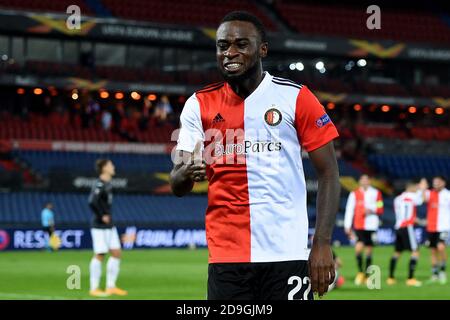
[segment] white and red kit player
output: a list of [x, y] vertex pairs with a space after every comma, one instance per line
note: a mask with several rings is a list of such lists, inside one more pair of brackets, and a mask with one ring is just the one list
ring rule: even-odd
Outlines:
[[412, 286], [421, 286], [421, 282], [414, 278], [414, 274], [417, 264], [419, 256], [418, 245], [414, 230], [414, 226], [417, 218], [417, 206], [424, 204], [425, 192], [427, 185], [423, 180], [419, 183], [416, 181], [411, 181], [407, 182], [405, 191], [394, 199], [394, 208], [396, 219], [395, 227], [396, 231], [395, 251], [390, 261], [390, 273], [387, 281], [388, 285], [392, 285], [396, 283], [394, 275], [397, 261], [403, 250], [411, 251], [409, 266], [409, 274], [405, 285]]
[[[380, 221], [379, 216], [383, 214], [384, 205], [381, 191], [371, 186], [371, 182], [369, 176], [365, 174], [359, 178], [359, 187], [350, 193], [347, 201], [345, 215], [344, 226], [346, 234], [349, 238], [353, 238], [352, 227], [356, 235], [355, 253], [358, 270], [355, 280], [355, 285], [361, 285], [364, 281], [368, 267], [372, 264], [372, 257], [374, 242], [373, 240], [374, 234], [378, 229]], [[364, 248], [366, 261], [365, 268], [363, 268], [363, 254]]]
[[447, 257], [445, 244], [448, 238], [450, 230], [450, 190], [446, 189], [446, 181], [444, 177], [440, 176], [434, 176], [432, 183], [433, 188], [426, 191], [427, 213], [427, 229], [429, 244], [431, 251], [432, 273], [431, 282], [439, 281], [442, 285], [447, 282], [446, 269], [446, 263]]
[[[206, 211], [206, 229], [209, 254], [208, 283], [208, 299], [311, 299], [313, 291], [323, 295], [334, 278], [335, 271], [330, 242], [339, 200], [338, 170], [332, 140], [338, 136], [337, 131], [323, 107], [308, 88], [285, 79], [275, 77], [262, 70], [262, 59], [267, 53], [264, 28], [257, 18], [247, 13], [233, 12], [225, 17], [217, 30], [216, 53], [219, 69], [226, 81], [208, 86], [192, 95], [187, 101], [180, 118], [181, 125], [174, 168], [170, 180], [174, 194], [182, 196], [191, 191], [194, 182], [208, 178], [208, 207]], [[319, 184], [316, 227], [314, 240], [310, 253], [308, 247], [308, 221], [306, 201], [306, 189], [301, 153], [306, 150], [317, 173]], [[203, 156], [197, 151], [204, 149]]]

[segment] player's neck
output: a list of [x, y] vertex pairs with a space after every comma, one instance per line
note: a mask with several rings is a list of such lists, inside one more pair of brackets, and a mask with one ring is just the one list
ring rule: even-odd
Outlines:
[[112, 180], [112, 176], [108, 174], [102, 174], [99, 176], [100, 180], [101, 180], [105, 182], [110, 182]]
[[263, 79], [265, 75], [263, 72], [262, 68], [257, 68], [255, 72], [251, 75], [245, 79], [238, 82], [234, 82], [232, 81], [228, 82], [233, 91], [240, 97], [244, 99], [246, 98], [254, 92], [259, 85]]

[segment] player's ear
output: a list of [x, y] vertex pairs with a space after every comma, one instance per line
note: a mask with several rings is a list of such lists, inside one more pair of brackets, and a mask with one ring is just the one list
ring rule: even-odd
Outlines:
[[268, 43], [266, 42], [261, 42], [259, 50], [259, 53], [261, 58], [265, 58], [267, 56], [268, 48]]

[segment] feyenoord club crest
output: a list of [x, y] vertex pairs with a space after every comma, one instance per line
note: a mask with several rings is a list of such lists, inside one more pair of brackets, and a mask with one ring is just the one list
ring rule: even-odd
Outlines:
[[282, 118], [282, 114], [281, 113], [278, 109], [274, 108], [270, 108], [272, 109], [267, 110], [264, 116], [265, 121], [268, 125], [273, 126], [275, 126], [281, 123]]

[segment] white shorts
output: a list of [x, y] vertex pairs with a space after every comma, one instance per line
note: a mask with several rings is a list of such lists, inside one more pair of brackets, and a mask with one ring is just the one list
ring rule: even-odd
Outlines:
[[121, 249], [121, 246], [119, 236], [116, 227], [106, 229], [96, 228], [92, 228], [91, 233], [93, 246], [93, 250], [95, 254], [107, 254], [110, 250], [114, 250]]

